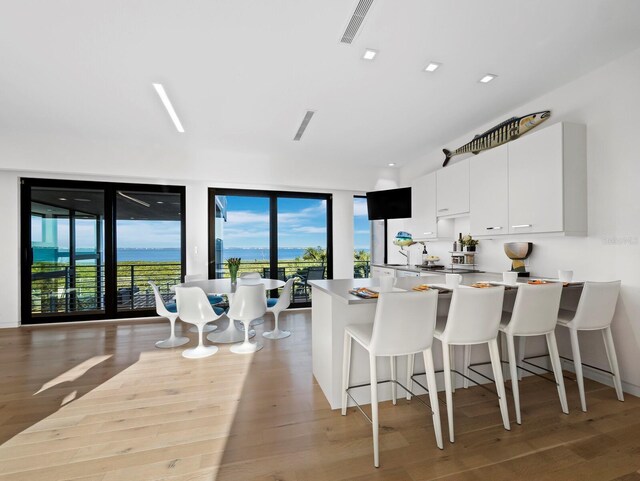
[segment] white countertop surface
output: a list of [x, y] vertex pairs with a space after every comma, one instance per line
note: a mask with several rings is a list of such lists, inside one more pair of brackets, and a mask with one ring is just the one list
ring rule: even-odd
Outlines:
[[[375, 303], [378, 299], [364, 299], [350, 294], [349, 291], [355, 288], [366, 287], [380, 287], [379, 279], [369, 278], [361, 278], [359, 279], [346, 279], [320, 280], [310, 281], [309, 284], [318, 289], [328, 294], [336, 297], [348, 304]], [[426, 277], [396, 277], [394, 286], [402, 289], [409, 290], [418, 285], [423, 284], [427, 284], [441, 286], [445, 284], [445, 275], [439, 275]], [[484, 273], [478, 273], [460, 274], [462, 278], [461, 286], [468, 286], [477, 282], [487, 282], [502, 283], [502, 274], [482, 272]], [[520, 278], [517, 283], [525, 283], [535, 278]], [[581, 287], [580, 282], [569, 286], [570, 287]], [[450, 296], [450, 293], [440, 293], [441, 296]]]

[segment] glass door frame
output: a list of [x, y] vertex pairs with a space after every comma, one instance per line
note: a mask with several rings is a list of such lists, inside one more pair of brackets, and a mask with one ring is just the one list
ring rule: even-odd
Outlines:
[[[146, 192], [157, 192], [179, 194], [181, 199], [180, 213], [181, 233], [181, 281], [184, 281], [186, 269], [186, 186], [150, 184], [105, 182], [38, 178], [20, 178], [20, 258], [21, 272], [20, 276], [21, 324], [33, 324], [126, 318], [158, 316], [155, 309], [123, 310], [117, 311], [117, 268], [116, 209], [117, 191], [136, 190]], [[85, 313], [77, 312], [52, 313], [47, 315], [34, 315], [31, 311], [32, 301], [31, 282], [32, 251], [31, 240], [31, 191], [33, 187], [68, 189], [104, 190], [104, 312]]]
[[[215, 244], [216, 237], [215, 222], [216, 196], [235, 196], [269, 198], [269, 257], [270, 273], [278, 273], [278, 211], [277, 198], [296, 198], [326, 200], [327, 252], [327, 266], [326, 275], [327, 279], [333, 279], [333, 253], [332, 194], [311, 192], [283, 191], [223, 188], [209, 188], [208, 196], [209, 208], [208, 212], [209, 232], [209, 247], [208, 270], [209, 278], [213, 279], [217, 278]], [[311, 302], [299, 302], [291, 307], [311, 307]], [[276, 297], [274, 292], [271, 297]]]

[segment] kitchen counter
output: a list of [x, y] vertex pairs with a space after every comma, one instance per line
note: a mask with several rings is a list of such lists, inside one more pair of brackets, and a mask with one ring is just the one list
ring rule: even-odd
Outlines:
[[[332, 409], [339, 409], [341, 401], [341, 383], [344, 330], [347, 325], [356, 324], [372, 324], [375, 314], [377, 299], [363, 299], [348, 292], [355, 287], [379, 287], [379, 279], [358, 279], [316, 280], [308, 282], [312, 287], [312, 357], [313, 373]], [[352, 352], [351, 385], [368, 382], [369, 370], [369, 360], [365, 350], [355, 345]], [[419, 284], [445, 284], [445, 274], [430, 273], [419, 277], [395, 277], [395, 287], [408, 290]], [[470, 273], [462, 274], [462, 285], [467, 286], [479, 281], [502, 282], [502, 274], [492, 273]], [[564, 288], [562, 299], [562, 308], [575, 311], [581, 290], [581, 285]], [[451, 291], [438, 295], [438, 316], [447, 316], [451, 298]], [[518, 288], [511, 288], [505, 291], [504, 310], [511, 310]], [[370, 402], [370, 389], [357, 389], [352, 392], [359, 403], [366, 404]], [[380, 379], [388, 379], [390, 375], [388, 360], [381, 359], [378, 365]], [[391, 399], [390, 384], [384, 384], [379, 386], [379, 401]], [[441, 367], [442, 354], [439, 343], [434, 342], [434, 357], [436, 369]], [[474, 351], [474, 362], [481, 362], [488, 358], [486, 350], [478, 349]], [[406, 372], [406, 356], [398, 358], [398, 373]], [[527, 354], [540, 354], [533, 341], [527, 344]], [[415, 372], [424, 372], [421, 359], [417, 355], [416, 360]], [[462, 350], [456, 351], [457, 362], [462, 362]], [[524, 278], [519, 283], [525, 283], [530, 279]], [[438, 377], [439, 385], [442, 386], [442, 378]], [[456, 378], [456, 383], [461, 386], [460, 380]], [[490, 376], [490, 370], [486, 372]]]
[[[469, 273], [469, 269], [459, 268], [450, 268], [442, 267], [440, 268], [426, 267], [418, 265], [382, 264], [372, 264], [371, 263], [372, 267], [377, 267], [402, 271], [422, 274], [427, 273], [441, 273], [445, 274], [450, 273], [461, 273], [459, 274]], [[484, 272], [477, 270], [472, 273], [479, 273]]]

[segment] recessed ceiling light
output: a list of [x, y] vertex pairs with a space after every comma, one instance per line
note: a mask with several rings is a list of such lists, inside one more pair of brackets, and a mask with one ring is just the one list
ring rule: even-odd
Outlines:
[[155, 203], [159, 204], [163, 204], [165, 202], [161, 201], [158, 201]]
[[438, 69], [441, 65], [440, 63], [432, 62], [430, 62], [424, 70], [427, 72], [433, 72]]
[[68, 199], [61, 197], [59, 198], [57, 199], [61, 201], [65, 201]]
[[162, 84], [157, 83], [153, 83], [153, 86], [158, 94], [164, 106], [171, 118], [178, 132], [184, 133], [183, 127], [175, 111], [171, 102], [168, 97]]
[[495, 79], [497, 76], [498, 75], [491, 74], [487, 74], [478, 81], [481, 83], [488, 83]]
[[396, 163], [388, 163], [388, 166], [392, 167], [396, 165]]
[[367, 48], [364, 53], [362, 58], [365, 60], [373, 60], [376, 56], [378, 52], [375, 50]]

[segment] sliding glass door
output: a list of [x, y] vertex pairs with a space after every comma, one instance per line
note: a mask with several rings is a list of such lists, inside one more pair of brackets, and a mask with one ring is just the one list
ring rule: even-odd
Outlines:
[[308, 281], [331, 277], [331, 195], [321, 194], [219, 189], [210, 189], [210, 239], [209, 243], [210, 277], [215, 278], [228, 277], [227, 259], [231, 257], [242, 258], [240, 272], [258, 272], [262, 277], [283, 280], [294, 279], [292, 298], [293, 305], [297, 307], [310, 305], [311, 291]]
[[23, 179], [21, 192], [22, 244], [22, 323], [33, 323], [122, 317], [136, 315], [154, 315], [156, 304], [148, 281], [154, 281], [167, 298], [171, 296], [171, 286], [181, 281], [184, 273], [184, 187], [178, 187], [34, 179]]
[[92, 189], [34, 186], [30, 193], [30, 264], [27, 271], [30, 278], [30, 292], [29, 301], [31, 314], [37, 316], [68, 314], [79, 312], [101, 314], [105, 313], [104, 290], [104, 225], [105, 211], [103, 190]]

